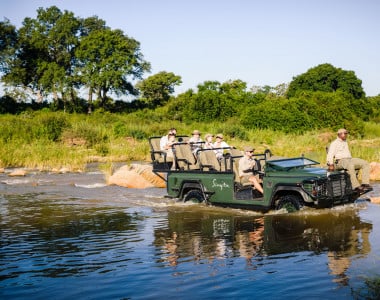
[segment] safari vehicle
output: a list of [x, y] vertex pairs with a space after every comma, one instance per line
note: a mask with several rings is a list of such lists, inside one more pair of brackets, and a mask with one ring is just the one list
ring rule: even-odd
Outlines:
[[194, 155], [185, 139], [181, 142], [173, 145], [174, 157], [169, 161], [165, 153], [156, 148], [158, 136], [150, 139], [153, 172], [166, 180], [168, 197], [191, 202], [206, 203], [219, 206], [265, 211], [285, 208], [288, 212], [298, 210], [304, 206], [310, 206], [318, 208], [332, 207], [337, 205], [354, 202], [361, 195], [371, 190], [365, 190], [361, 193], [352, 190], [349, 175], [344, 171], [329, 172], [324, 168], [318, 167], [319, 162], [304, 157], [286, 158], [276, 158], [272, 156], [270, 150], [254, 155], [256, 166], [254, 173], [258, 174], [262, 180], [264, 194], [258, 193], [251, 184], [242, 184], [238, 175], [239, 159], [244, 155], [239, 151], [232, 148], [224, 148], [225, 153], [223, 158], [220, 162], [216, 157], [213, 149], [201, 149]]

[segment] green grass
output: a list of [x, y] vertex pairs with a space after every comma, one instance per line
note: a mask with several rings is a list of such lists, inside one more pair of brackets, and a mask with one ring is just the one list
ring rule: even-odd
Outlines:
[[[171, 121], [159, 119], [150, 112], [135, 114], [121, 115], [105, 113], [96, 113], [90, 116], [86, 115], [45, 112], [23, 113], [19, 116], [7, 115], [0, 115], [0, 167], [22, 167], [48, 170], [66, 168], [72, 171], [83, 170], [88, 162], [101, 161], [109, 163], [121, 161], [149, 161], [149, 152], [148, 137], [166, 134], [169, 128], [176, 127], [179, 135], [190, 135], [194, 129], [200, 130], [203, 136], [207, 133], [223, 133], [227, 143], [240, 149], [247, 145], [253, 146], [258, 153], [270, 148], [274, 155], [290, 157], [304, 155], [325, 164], [326, 156], [326, 148], [332, 140], [336, 138], [336, 134], [331, 130], [312, 131], [302, 134], [286, 134], [282, 132], [270, 130], [249, 130], [239, 124], [239, 120], [233, 119], [224, 123], [201, 123], [185, 124], [178, 121]], [[380, 145], [380, 124], [368, 122], [365, 126], [364, 138], [360, 139], [349, 138], [352, 155], [370, 161], [380, 161], [379, 151]]]

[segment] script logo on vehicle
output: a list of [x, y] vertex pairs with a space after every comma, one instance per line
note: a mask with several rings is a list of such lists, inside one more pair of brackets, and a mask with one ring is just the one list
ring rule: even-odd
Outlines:
[[220, 190], [223, 190], [225, 188], [230, 188], [230, 186], [228, 184], [223, 181], [224, 182], [218, 182], [217, 179], [213, 179], [212, 183], [213, 183], [212, 187], [214, 188], [215, 187], [220, 188]]

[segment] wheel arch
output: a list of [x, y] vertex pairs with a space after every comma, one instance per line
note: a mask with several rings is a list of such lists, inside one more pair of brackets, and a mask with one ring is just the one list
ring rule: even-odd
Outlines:
[[278, 204], [278, 202], [283, 196], [288, 195], [292, 195], [297, 196], [302, 203], [305, 204], [307, 203], [307, 194], [303, 191], [301, 187], [295, 186], [277, 186], [274, 192], [273, 193], [271, 200], [271, 206], [274, 207]]
[[179, 196], [180, 200], [184, 200], [185, 195], [190, 191], [193, 190], [199, 190], [203, 195], [205, 199], [207, 199], [205, 194], [204, 192], [204, 188], [203, 184], [199, 181], [195, 180], [191, 180], [189, 181], [183, 181], [181, 186]]

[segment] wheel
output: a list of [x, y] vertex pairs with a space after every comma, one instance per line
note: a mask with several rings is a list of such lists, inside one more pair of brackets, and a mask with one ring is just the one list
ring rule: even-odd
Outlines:
[[294, 212], [300, 210], [301, 207], [303, 206], [301, 201], [299, 197], [295, 195], [286, 195], [281, 197], [276, 207], [277, 210], [284, 208], [290, 213], [290, 212]]
[[190, 202], [188, 201], [195, 203], [201, 203], [205, 200], [203, 194], [198, 190], [190, 190], [184, 197], [184, 202]]

